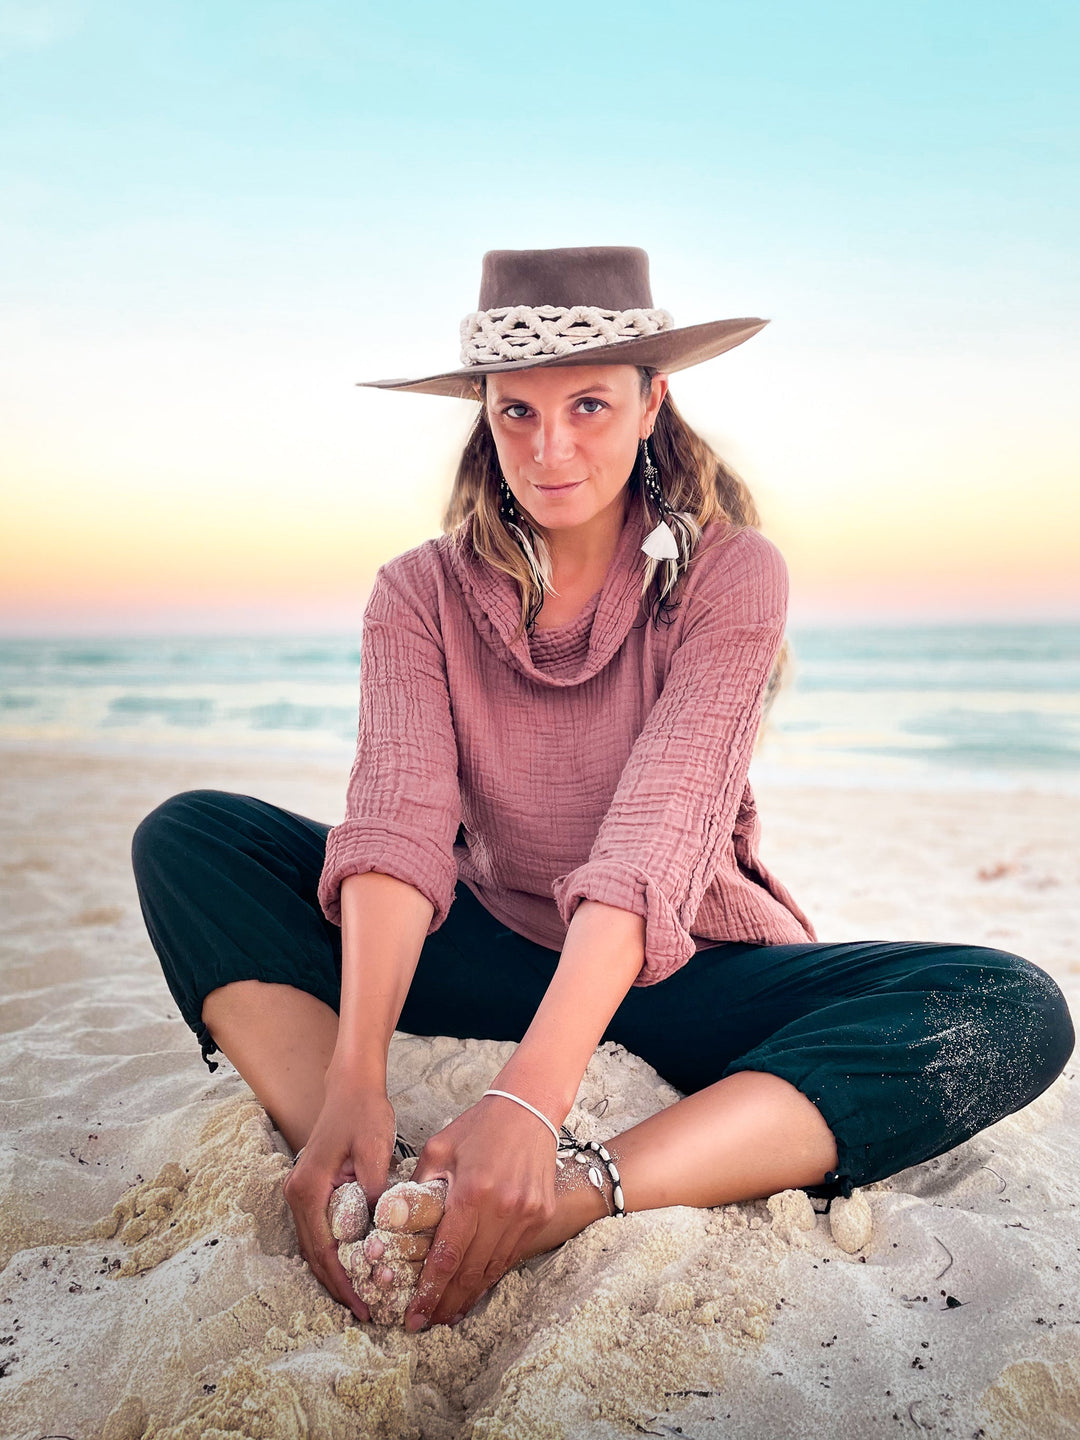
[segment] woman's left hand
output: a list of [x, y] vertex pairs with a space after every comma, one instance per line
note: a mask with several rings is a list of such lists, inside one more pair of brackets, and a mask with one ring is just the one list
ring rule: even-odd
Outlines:
[[480, 1297], [528, 1251], [528, 1240], [551, 1220], [555, 1212], [555, 1147], [550, 1133], [538, 1119], [519, 1106], [498, 1097], [485, 1097], [429, 1140], [422, 1151], [413, 1178], [419, 1182], [441, 1177], [449, 1180], [446, 1207], [425, 1260], [416, 1291], [405, 1315], [406, 1329], [417, 1330], [427, 1323], [449, 1323], [465, 1315]]

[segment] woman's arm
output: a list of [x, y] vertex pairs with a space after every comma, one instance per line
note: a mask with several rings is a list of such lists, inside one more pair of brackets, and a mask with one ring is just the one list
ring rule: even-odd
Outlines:
[[300, 1247], [315, 1275], [333, 1295], [365, 1321], [369, 1316], [338, 1259], [326, 1212], [332, 1189], [350, 1179], [359, 1180], [372, 1205], [385, 1188], [395, 1137], [395, 1118], [386, 1093], [386, 1068], [389, 1043], [406, 998], [433, 911], [432, 903], [411, 885], [380, 872], [348, 875], [341, 884], [342, 948], [342, 987], [337, 1043], [326, 1075], [324, 1104], [300, 1159], [285, 1181], [284, 1195], [292, 1210]]
[[461, 818], [457, 751], [439, 622], [438, 602], [421, 554], [411, 552], [379, 568], [363, 618], [357, 746], [347, 788], [345, 819], [330, 831], [317, 894], [325, 916], [341, 924], [340, 884], [348, 875], [376, 871], [410, 884], [432, 903], [428, 934], [440, 927], [453, 901], [458, 875], [452, 848]]
[[373, 871], [346, 876], [341, 885], [342, 943], [342, 976], [338, 1038], [328, 1074], [385, 1093], [388, 1046], [404, 1005], [433, 912], [433, 904], [412, 885], [385, 874]]
[[512, 1092], [544, 1111], [558, 1128], [571, 1109], [587, 1065], [615, 1013], [641, 969], [644, 955], [644, 918], [593, 900], [580, 904], [571, 921], [558, 966], [534, 1018], [515, 1053], [492, 1082], [492, 1087]]
[[[662, 690], [634, 744], [586, 862], [555, 881], [552, 895], [568, 926], [578, 904], [590, 899], [633, 912], [645, 918], [646, 953], [639, 985], [660, 982], [694, 955], [693, 925], [704, 895], [732, 848], [735, 822], [747, 779], [769, 674], [784, 635], [788, 588], [787, 567], [778, 549], [757, 530], [744, 530], [699, 555], [688, 578], [682, 634], [669, 663]], [[731, 919], [739, 922], [738, 897], [733, 896]]]
[[[525, 1109], [501, 1097], [486, 1097], [431, 1139], [424, 1150], [415, 1177], [422, 1180], [445, 1174], [451, 1181], [446, 1212], [405, 1319], [407, 1327], [415, 1330], [432, 1320], [441, 1324], [464, 1312], [526, 1252], [529, 1236], [544, 1226], [554, 1213], [554, 1143], [546, 1127]], [[644, 919], [630, 912], [592, 901], [580, 904], [569, 927], [559, 963], [534, 1018], [513, 1056], [490, 1084], [528, 1101], [559, 1127], [571, 1109], [588, 1061], [641, 968], [644, 954]]]

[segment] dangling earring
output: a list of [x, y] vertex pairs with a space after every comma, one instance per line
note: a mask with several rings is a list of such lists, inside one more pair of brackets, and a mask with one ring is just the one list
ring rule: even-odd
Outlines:
[[649, 497], [655, 505], [661, 516], [660, 522], [645, 539], [641, 547], [643, 553], [655, 560], [678, 560], [680, 552], [674, 535], [666, 521], [666, 516], [674, 511], [662, 493], [659, 482], [659, 473], [650, 455], [646, 437], [640, 441], [640, 454], [642, 482]]
[[504, 477], [500, 474], [499, 484], [500, 510], [500, 516], [508, 523], [515, 523], [518, 517], [515, 507], [512, 493]]
[[516, 538], [528, 562], [533, 579], [538, 588], [553, 595], [559, 594], [553, 588], [550, 581], [551, 569], [547, 548], [540, 536], [535, 536], [536, 551], [530, 538], [531, 530], [516, 507], [513, 495], [504, 477], [500, 473], [499, 488], [499, 512], [505, 526]]

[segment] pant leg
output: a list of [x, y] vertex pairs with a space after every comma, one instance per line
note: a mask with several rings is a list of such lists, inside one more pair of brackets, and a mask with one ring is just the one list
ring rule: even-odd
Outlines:
[[837, 1140], [838, 1166], [813, 1193], [829, 1194], [880, 1179], [948, 1150], [1034, 1099], [1060, 1074], [1074, 1046], [1073, 1026], [1062, 994], [1049, 975], [1015, 954], [977, 946], [885, 942], [772, 946], [730, 944], [703, 951], [661, 984], [631, 991], [613, 1020], [608, 1035], [644, 1057], [680, 1089], [690, 1092], [743, 1069], [779, 1074], [806, 1094], [819, 1108]]
[[[836, 1137], [840, 1159], [832, 1188], [868, 1183], [945, 1151], [1033, 1099], [1060, 1073], [1073, 1047], [1073, 1029], [1060, 991], [1041, 970], [1015, 955], [976, 946], [880, 944], [761, 946], [727, 943], [702, 952], [659, 985], [631, 989], [605, 1034], [641, 1056], [687, 1094], [741, 1069], [781, 1074], [817, 1104]], [[217, 1048], [201, 1019], [202, 1001], [213, 988], [251, 977], [294, 985], [337, 1009], [340, 990], [340, 929], [323, 917], [316, 894], [329, 826], [243, 795], [192, 790], [163, 803], [137, 829], [131, 850], [144, 918], [177, 1004], [208, 1055]], [[518, 1040], [529, 1024], [558, 962], [558, 953], [523, 938], [496, 921], [462, 883], [445, 922], [424, 944], [399, 1026], [413, 1033]]]
[[179, 1011], [197, 1037], [211, 1070], [218, 1068], [207, 1057], [218, 1049], [202, 1019], [202, 1002], [213, 989], [238, 980], [251, 979], [295, 985], [337, 1009], [340, 986], [340, 931], [323, 916], [315, 895], [330, 827], [253, 798], [215, 790], [192, 790], [170, 797], [142, 820], [132, 839], [132, 864], [146, 928]]

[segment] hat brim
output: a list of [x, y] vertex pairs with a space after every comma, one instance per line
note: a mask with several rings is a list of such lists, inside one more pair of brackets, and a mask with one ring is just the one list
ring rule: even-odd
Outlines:
[[362, 387], [475, 399], [475, 381], [483, 375], [525, 370], [542, 366], [551, 368], [617, 364], [647, 365], [667, 374], [704, 362], [750, 339], [768, 324], [768, 320], [757, 318], [739, 318], [712, 322], [659, 332], [645, 337], [582, 349], [565, 356], [538, 356], [530, 359], [475, 365], [414, 380], [396, 379], [357, 382]]

